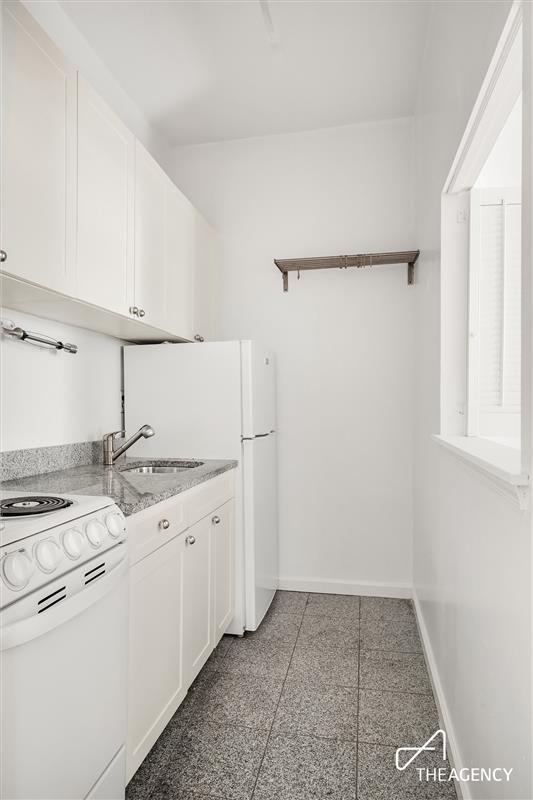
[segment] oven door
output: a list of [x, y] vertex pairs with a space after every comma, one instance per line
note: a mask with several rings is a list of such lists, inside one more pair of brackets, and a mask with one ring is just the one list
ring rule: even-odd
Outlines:
[[[20, 616], [15, 609], [8, 607], [2, 611], [0, 636], [2, 721], [1, 726], [1, 774], [0, 797], [11, 800], [81, 800], [91, 795], [112, 763], [123, 763], [124, 759], [115, 760], [125, 742], [126, 726], [127, 646], [127, 561], [125, 554], [105, 575], [64, 601], [42, 613]], [[124, 795], [125, 774], [117, 780], [115, 766], [114, 793], [106, 800], [120, 800]]]

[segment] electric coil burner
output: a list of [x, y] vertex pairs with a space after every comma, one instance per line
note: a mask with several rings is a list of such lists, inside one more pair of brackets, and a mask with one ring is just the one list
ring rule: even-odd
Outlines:
[[5, 498], [0, 504], [0, 517], [19, 517], [30, 516], [47, 513], [58, 510], [64, 509], [72, 505], [73, 501], [65, 498], [50, 496], [21, 496], [23, 497]]

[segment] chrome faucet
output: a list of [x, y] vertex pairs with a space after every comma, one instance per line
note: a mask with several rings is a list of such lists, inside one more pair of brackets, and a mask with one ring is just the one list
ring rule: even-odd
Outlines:
[[103, 462], [104, 466], [112, 466], [115, 461], [127, 450], [141, 438], [149, 438], [155, 435], [154, 429], [149, 425], [144, 425], [116, 450], [114, 447], [115, 436], [125, 436], [125, 430], [112, 432], [103, 436]]

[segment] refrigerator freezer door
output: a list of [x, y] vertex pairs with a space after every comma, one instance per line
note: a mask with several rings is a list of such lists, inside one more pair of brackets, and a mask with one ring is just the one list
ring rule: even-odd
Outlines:
[[154, 428], [156, 435], [135, 445], [127, 455], [144, 456], [222, 459], [239, 458], [241, 431], [241, 370], [239, 342], [214, 342], [199, 344], [172, 344], [129, 346], [124, 348], [125, 409], [127, 430], [133, 432], [147, 422]]
[[276, 392], [275, 377], [275, 363], [273, 355], [255, 341], [241, 341], [242, 363], [242, 381], [243, 437], [248, 438], [269, 433], [276, 429], [276, 411], [275, 396]]
[[244, 485], [245, 552], [246, 572], [246, 630], [256, 630], [268, 609], [278, 586], [278, 530], [277, 507], [277, 473], [276, 434], [270, 434], [243, 442]]

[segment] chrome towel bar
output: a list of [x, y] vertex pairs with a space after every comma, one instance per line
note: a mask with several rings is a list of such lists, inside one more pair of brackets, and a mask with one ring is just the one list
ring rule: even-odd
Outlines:
[[78, 351], [78, 347], [74, 344], [59, 341], [45, 335], [27, 331], [22, 328], [15, 325], [12, 321], [2, 319], [0, 322], [0, 328], [2, 333], [25, 342], [39, 346], [43, 346], [58, 350], [62, 350], [75, 355]]

